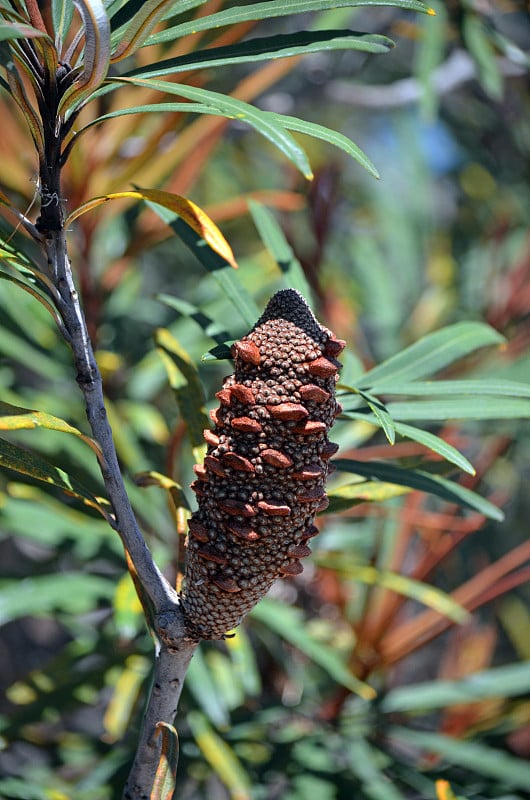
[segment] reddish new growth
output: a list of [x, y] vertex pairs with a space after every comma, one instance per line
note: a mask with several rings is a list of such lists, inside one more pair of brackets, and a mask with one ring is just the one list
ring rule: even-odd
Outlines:
[[217, 395], [221, 405], [210, 414], [215, 428], [204, 433], [208, 449], [203, 465], [195, 467], [197, 478], [192, 485], [200, 506], [189, 521], [188, 561], [182, 603], [191, 636], [208, 639], [222, 638], [263, 596], [277, 577], [297, 575], [303, 570], [299, 560], [312, 552], [306, 542], [319, 532], [313, 523], [316, 513], [328, 505], [325, 488], [330, 458], [338, 448], [326, 438], [340, 407], [335, 400], [335, 385], [341, 364], [335, 358], [346, 344], [318, 323], [302, 296], [291, 288], [274, 294], [261, 318], [247, 336], [233, 346], [235, 373], [226, 379]]

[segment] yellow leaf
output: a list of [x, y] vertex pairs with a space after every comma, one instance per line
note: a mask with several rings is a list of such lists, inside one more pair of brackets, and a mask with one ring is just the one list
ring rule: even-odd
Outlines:
[[210, 248], [234, 268], [238, 266], [231, 248], [220, 230], [209, 216], [197, 205], [183, 196], [159, 190], [139, 189], [132, 191], [113, 193], [95, 198], [81, 205], [70, 214], [65, 222], [66, 227], [83, 214], [111, 200], [129, 198], [154, 202], [172, 211], [177, 215], [210, 246]]

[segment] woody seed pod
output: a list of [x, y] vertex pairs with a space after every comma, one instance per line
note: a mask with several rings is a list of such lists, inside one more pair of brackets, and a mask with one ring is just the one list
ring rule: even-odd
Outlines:
[[242, 617], [259, 601], [276, 578], [295, 576], [303, 570], [300, 559], [311, 553], [306, 541], [319, 532], [313, 523], [316, 512], [326, 507], [325, 482], [331, 467], [328, 460], [338, 448], [326, 438], [336, 416], [335, 386], [340, 363], [335, 359], [345, 344], [317, 322], [300, 293], [287, 288], [274, 295], [258, 322], [242, 340], [233, 344], [234, 374], [225, 379], [217, 395], [221, 405], [210, 414], [216, 428], [205, 433], [208, 452], [192, 487], [197, 495], [198, 509], [191, 517], [188, 556], [182, 604], [190, 637], [215, 640], [240, 623]]

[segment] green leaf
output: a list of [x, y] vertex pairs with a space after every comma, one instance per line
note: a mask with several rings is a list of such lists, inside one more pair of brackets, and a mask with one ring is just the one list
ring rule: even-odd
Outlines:
[[41, 37], [46, 37], [46, 34], [28, 24], [16, 22], [0, 22], [0, 41]]
[[395, 442], [395, 424], [385, 405], [371, 394], [359, 390], [359, 394], [365, 401], [377, 420], [384, 432], [387, 439], [392, 446]]
[[161, 61], [151, 65], [139, 67], [127, 73], [125, 77], [149, 77], [169, 75], [188, 70], [224, 66], [239, 63], [253, 63], [265, 60], [297, 56], [310, 53], [333, 50], [355, 50], [373, 53], [387, 53], [395, 44], [385, 36], [374, 34], [366, 34], [349, 30], [319, 30], [307, 31], [256, 38], [232, 45], [212, 48]]
[[210, 721], [219, 727], [227, 727], [229, 723], [229, 710], [224, 698], [213, 681], [212, 676], [204, 657], [201, 645], [194, 655], [187, 672], [186, 679], [186, 685], [198, 704], [204, 711]]
[[204, 429], [209, 427], [209, 419], [204, 406], [205, 401], [203, 388], [195, 364], [189, 355], [167, 329], [158, 329], [155, 335], [155, 342], [167, 371], [171, 387], [174, 392], [181, 416], [186, 425], [193, 449], [202, 450], [204, 444], [203, 433]]
[[451, 380], [447, 381], [439, 380], [420, 382], [383, 382], [374, 384], [371, 388], [372, 394], [423, 396], [464, 395], [506, 397], [523, 397], [530, 398], [530, 384], [521, 383], [513, 381], [491, 379], [487, 378], [482, 379], [468, 380]]
[[108, 71], [110, 60], [110, 24], [106, 12], [103, 0], [73, 0], [82, 18], [85, 40], [82, 71], [76, 80], [66, 91], [59, 102], [58, 113], [63, 113], [74, 108], [82, 103], [103, 83]]
[[493, 419], [521, 419], [530, 417], [530, 402], [527, 398], [478, 396], [474, 398], [470, 397], [454, 398], [444, 400], [397, 402], [388, 403], [387, 408], [392, 417], [397, 420], [429, 420], [433, 421], [470, 419], [470, 420]]
[[302, 615], [298, 609], [288, 607], [283, 603], [266, 598], [250, 612], [250, 616], [258, 620], [296, 647], [324, 670], [338, 683], [367, 700], [375, 698], [375, 692], [372, 687], [356, 678], [339, 655], [328, 647], [323, 647], [322, 642], [312, 636], [303, 624]]
[[114, 81], [130, 83], [166, 93], [179, 95], [190, 100], [210, 107], [213, 113], [248, 124], [274, 144], [300, 171], [307, 179], [311, 179], [312, 173], [305, 151], [300, 147], [296, 141], [283, 127], [275, 121], [274, 116], [238, 99], [213, 91], [182, 84], [175, 84], [151, 79], [129, 78], [121, 78]]
[[175, 0], [145, 0], [131, 20], [126, 30], [120, 33], [119, 43], [113, 52], [110, 61], [114, 63], [130, 56], [140, 47], [144, 44], [145, 40], [151, 33], [158, 22], [171, 5], [174, 5]]
[[376, 178], [380, 178], [379, 173], [374, 165], [366, 155], [352, 140], [340, 133], [324, 126], [286, 115], [277, 114], [270, 112], [274, 118], [282, 125], [289, 130], [308, 135], [314, 138], [322, 140], [342, 150], [355, 160], [371, 174]]
[[500, 100], [503, 93], [503, 81], [497, 60], [496, 53], [492, 43], [489, 38], [486, 28], [482, 20], [477, 14], [471, 12], [464, 15], [462, 29], [465, 42], [477, 68], [481, 84], [489, 96], [495, 100]]
[[284, 285], [288, 288], [294, 288], [301, 292], [304, 297], [309, 300], [312, 296], [312, 291], [308, 283], [302, 266], [295, 255], [275, 217], [269, 209], [250, 199], [248, 206], [255, 225], [262, 241], [284, 275]]
[[391, 571], [381, 570], [371, 566], [360, 564], [354, 559], [345, 554], [338, 556], [331, 553], [316, 554], [315, 559], [318, 564], [331, 569], [356, 581], [369, 585], [377, 585], [414, 600], [434, 610], [459, 624], [469, 621], [471, 615], [450, 596], [437, 588], [414, 579]]
[[505, 752], [477, 742], [470, 742], [444, 735], [422, 730], [417, 731], [397, 726], [391, 726], [387, 732], [399, 747], [411, 745], [423, 752], [437, 754], [449, 763], [471, 771], [479, 775], [501, 781], [505, 786], [527, 790], [530, 785], [530, 764], [526, 761], [512, 756]]
[[[141, 12], [145, 0], [129, 0], [123, 4], [123, 0], [114, 0], [107, 6], [107, 12], [112, 22], [112, 27], [113, 31], [126, 24], [139, 12]], [[172, 15], [183, 13], [205, 4], [208, 0], [172, 0], [175, 7], [172, 11]]]
[[381, 710], [386, 713], [424, 712], [439, 708], [446, 708], [454, 704], [473, 703], [490, 698], [500, 698], [527, 695], [530, 691], [530, 663], [524, 662], [489, 669], [455, 680], [440, 680], [423, 682], [391, 689], [381, 702]]
[[232, 800], [251, 800], [252, 781], [231, 747], [214, 731], [203, 714], [197, 711], [190, 711], [187, 716], [187, 720], [193, 735], [204, 757], [228, 789]]
[[52, 0], [52, 19], [55, 36], [56, 45], [59, 53], [62, 47], [62, 44], [68, 32], [73, 17], [74, 7], [72, 0]]
[[386, 483], [382, 481], [359, 481], [354, 483], [344, 485], [328, 491], [329, 505], [325, 513], [338, 513], [349, 509], [364, 502], [375, 502], [380, 503], [392, 498], [401, 496], [411, 491], [410, 487], [403, 486], [399, 486], [393, 483]]
[[353, 773], [361, 782], [364, 795], [372, 800], [406, 800], [405, 796], [400, 792], [380, 768], [381, 753], [369, 745], [364, 738], [354, 736], [348, 741], [347, 756], [349, 766]]
[[172, 800], [175, 791], [177, 769], [179, 754], [179, 745], [178, 734], [175, 728], [171, 725], [165, 722], [158, 722], [155, 727], [154, 739], [161, 735], [162, 737], [162, 743], [160, 757], [150, 795], [150, 800]]
[[171, 42], [178, 38], [206, 30], [210, 30], [247, 21], [268, 19], [297, 14], [304, 14], [314, 11], [323, 11], [346, 7], [358, 7], [373, 6], [396, 7], [408, 10], [426, 13], [432, 13], [424, 3], [417, 0], [268, 0], [264, 2], [260, 2], [237, 6], [174, 26], [153, 35], [146, 41], [147, 45], [163, 42]]
[[166, 222], [190, 249], [201, 263], [211, 274], [232, 304], [238, 316], [242, 321], [247, 330], [252, 327], [259, 316], [260, 312], [251, 296], [244, 288], [241, 281], [236, 278], [233, 268], [215, 252], [187, 225], [169, 210], [153, 204], [152, 208], [162, 220]]
[[[414, 426], [393, 420], [393, 425], [395, 432], [401, 436], [415, 441], [427, 447], [432, 451], [440, 455], [447, 461], [456, 465], [469, 474], [475, 475], [475, 469], [465, 456], [454, 447], [435, 434], [428, 432]], [[351, 419], [355, 419], [364, 422], [369, 422], [375, 425], [381, 426], [380, 420], [374, 416], [373, 418], [360, 411], [345, 411], [342, 416]]]
[[0, 401], [0, 430], [8, 431], [41, 428], [72, 434], [78, 437], [92, 448], [98, 457], [102, 455], [98, 444], [92, 439], [65, 421], [52, 415], [37, 411], [16, 406]]
[[503, 513], [495, 506], [483, 498], [461, 485], [419, 469], [406, 469], [390, 464], [376, 461], [364, 462], [348, 459], [334, 459], [333, 463], [338, 470], [348, 472], [374, 480], [379, 480], [389, 483], [393, 483], [433, 494], [447, 501], [471, 508], [490, 518], [500, 521], [504, 518]]
[[[165, 294], [160, 294], [156, 298], [179, 313], [179, 317], [185, 317], [192, 320], [201, 328], [205, 335], [216, 341], [220, 345], [224, 346], [231, 337], [231, 335], [222, 325], [209, 316], [202, 310], [190, 303], [178, 297], [172, 296]], [[231, 358], [230, 351], [228, 357]]]
[[496, 331], [487, 325], [477, 322], [461, 322], [428, 335], [359, 377], [357, 385], [361, 388], [369, 388], [373, 391], [372, 387], [393, 382], [408, 382], [434, 374], [461, 358], [480, 348], [492, 345], [501, 344], [506, 340]]
[[22, 448], [12, 444], [4, 439], [0, 439], [0, 467], [28, 476], [49, 485], [55, 486], [69, 495], [81, 499], [85, 504], [98, 510], [107, 519], [108, 513], [105, 503], [101, 498], [97, 498], [82, 486], [79, 482], [72, 478], [63, 470]]
[[114, 583], [111, 579], [79, 572], [69, 572], [56, 575], [41, 575], [20, 580], [4, 581], [0, 583], [0, 624], [5, 624], [10, 621], [29, 615], [40, 617], [49, 616], [58, 611], [74, 615], [92, 611], [100, 599], [111, 600], [114, 590]]

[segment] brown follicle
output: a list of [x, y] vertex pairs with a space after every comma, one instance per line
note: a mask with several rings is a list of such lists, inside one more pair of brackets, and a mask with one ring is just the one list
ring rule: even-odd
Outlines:
[[262, 432], [263, 428], [261, 424], [257, 420], [247, 417], [236, 417], [231, 420], [231, 427], [237, 431], [248, 433], [253, 433], [257, 434]]
[[324, 346], [324, 354], [334, 357], [340, 354], [344, 349], [346, 345], [346, 341], [336, 338], [330, 337]]
[[322, 378], [326, 378], [334, 376], [339, 371], [341, 364], [334, 359], [330, 359], [322, 356], [307, 364], [307, 371], [311, 374]]
[[267, 501], [263, 500], [258, 502], [257, 507], [265, 514], [271, 516], [289, 516], [291, 513], [291, 509], [289, 505], [284, 504], [280, 502], [272, 501]]
[[232, 347], [232, 352], [234, 357], [238, 356], [243, 361], [252, 365], [257, 366], [261, 363], [261, 355], [258, 346], [253, 341], [243, 340], [235, 343]]
[[260, 455], [263, 461], [264, 461], [271, 466], [281, 469], [286, 469], [293, 465], [293, 459], [280, 451], [273, 449], [266, 449], [261, 451]]
[[223, 575], [222, 573], [218, 573], [212, 578], [212, 582], [219, 588], [223, 591], [229, 593], [236, 593], [241, 591], [241, 588], [237, 584], [235, 580], [229, 576]]
[[233, 384], [230, 388], [230, 395], [243, 404], [251, 406], [255, 404], [255, 398], [254, 394], [250, 388], [241, 384]]
[[212, 545], [206, 545], [198, 549], [197, 554], [202, 558], [220, 565], [225, 565], [227, 562], [227, 558], [213, 547]]
[[314, 384], [307, 384], [299, 388], [299, 393], [303, 401], [310, 401], [318, 403], [325, 403], [331, 396], [329, 392]]
[[230, 452], [223, 455], [222, 460], [223, 466], [242, 471], [249, 473], [255, 472], [255, 468], [250, 460], [242, 456], [232, 452]]
[[312, 552], [310, 547], [304, 544], [300, 544], [292, 547], [287, 551], [287, 556], [291, 558], [300, 559], [309, 556]]
[[246, 518], [255, 516], [257, 511], [248, 503], [232, 499], [226, 499], [224, 500], [219, 500], [218, 505], [221, 510], [230, 515], [236, 516], [239, 515]]
[[220, 439], [214, 432], [209, 429], [205, 429], [203, 432], [203, 436], [206, 442], [210, 447], [215, 448], [219, 445]]
[[208, 448], [203, 468], [198, 470], [193, 487], [198, 497], [198, 508], [190, 521], [189, 549], [182, 603], [189, 635], [196, 638], [223, 638], [259, 600], [278, 577], [298, 576], [303, 570], [300, 560], [311, 553], [307, 541], [319, 532], [312, 522], [317, 511], [326, 506], [325, 483], [331, 469], [329, 460], [338, 447], [327, 440], [338, 407], [334, 395], [340, 363], [335, 359], [344, 344], [318, 322], [301, 296], [293, 290], [278, 291], [250, 332], [233, 345], [234, 371], [217, 394], [221, 406], [210, 413], [215, 429], [204, 434]]
[[226, 474], [218, 458], [210, 455], [207, 455], [204, 460], [204, 463], [208, 471], [212, 472], [219, 477], [226, 477]]
[[230, 389], [224, 388], [219, 391], [215, 395], [220, 401], [222, 405], [226, 406], [230, 405], [231, 397]]

